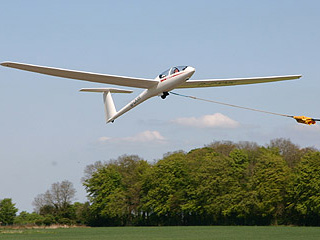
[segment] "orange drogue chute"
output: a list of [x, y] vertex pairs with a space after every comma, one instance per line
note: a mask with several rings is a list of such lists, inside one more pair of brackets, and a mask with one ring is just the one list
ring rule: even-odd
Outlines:
[[311, 125], [316, 123], [316, 120], [312, 118], [304, 116], [293, 116], [294, 119], [299, 123]]

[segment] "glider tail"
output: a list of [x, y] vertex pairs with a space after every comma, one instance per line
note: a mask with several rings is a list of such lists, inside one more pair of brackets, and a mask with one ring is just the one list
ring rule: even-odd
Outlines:
[[105, 110], [105, 119], [107, 123], [109, 119], [110, 119], [117, 113], [113, 100], [112, 96], [110, 91], [106, 91], [108, 92], [103, 92], [103, 98]]
[[127, 90], [112, 88], [84, 88], [79, 91], [90, 92], [101, 92], [103, 93], [103, 97], [105, 112], [105, 117], [106, 123], [110, 122], [111, 120], [117, 113], [114, 103], [111, 93], [132, 93], [132, 91], [131, 90]]

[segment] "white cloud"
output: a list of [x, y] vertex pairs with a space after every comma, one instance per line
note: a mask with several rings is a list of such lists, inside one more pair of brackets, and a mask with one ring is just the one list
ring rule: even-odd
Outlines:
[[148, 131], [141, 132], [133, 136], [127, 137], [118, 138], [106, 137], [101, 137], [99, 138], [99, 142], [117, 143], [121, 143], [126, 142], [126, 143], [130, 142], [133, 143], [137, 142], [142, 143], [151, 142], [164, 143], [166, 139], [157, 131], [153, 131], [147, 130]]
[[100, 137], [99, 140], [101, 142], [105, 142], [111, 140], [111, 138], [109, 137]]
[[179, 118], [172, 121], [174, 123], [181, 125], [194, 127], [201, 128], [235, 128], [239, 126], [240, 124], [236, 121], [220, 113], [214, 113], [216, 114], [202, 116], [202, 117]]

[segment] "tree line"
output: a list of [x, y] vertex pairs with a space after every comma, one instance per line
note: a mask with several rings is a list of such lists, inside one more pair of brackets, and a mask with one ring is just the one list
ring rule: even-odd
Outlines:
[[30, 213], [23, 211], [16, 215], [18, 210], [13, 202], [12, 204], [12, 199], [7, 198], [0, 201], [0, 225], [50, 225], [54, 224], [73, 225], [84, 225], [87, 223], [85, 219], [89, 217], [82, 215], [88, 213], [89, 203], [72, 202], [75, 196], [76, 191], [73, 185], [70, 181], [64, 180], [64, 181], [55, 183], [51, 185], [51, 188], [44, 193], [36, 196], [33, 203], [34, 207], [34, 212]]
[[[88, 194], [88, 203], [71, 203], [75, 192], [71, 183], [66, 181], [52, 185], [51, 189], [35, 198], [35, 213], [22, 212], [19, 216], [15, 216], [14, 222], [23, 222], [23, 213], [25, 219], [35, 217], [40, 224], [64, 223], [83, 224], [93, 226], [120, 226], [193, 225], [294, 225], [320, 226], [320, 151], [314, 148], [301, 148], [286, 139], [274, 139], [266, 147], [250, 142], [233, 143], [228, 141], [220, 142], [215, 142], [204, 147], [187, 152], [179, 151], [165, 154], [163, 158], [152, 163], [134, 155], [122, 156], [117, 159], [106, 162], [97, 162], [86, 167], [83, 184]], [[0, 202], [0, 223], [2, 207]]]

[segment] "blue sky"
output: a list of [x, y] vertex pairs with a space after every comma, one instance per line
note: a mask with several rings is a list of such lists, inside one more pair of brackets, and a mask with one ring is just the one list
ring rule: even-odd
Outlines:
[[[200, 89], [177, 90], [177, 92], [234, 104], [282, 113], [320, 117], [318, 96], [320, 87], [320, 70], [319, 66], [320, 40], [320, 2], [315, 0], [297, 1], [292, 0], [242, 1], [75, 1], [13, 1], [1, 1], [0, 28], [0, 62], [12, 61], [109, 74], [151, 78], [173, 65], [190, 65], [197, 69], [192, 79], [247, 77], [295, 74], [303, 74], [301, 80], [259, 85]], [[273, 138], [288, 138], [301, 146], [314, 146], [320, 148], [320, 125], [310, 126], [298, 125], [294, 120], [171, 96], [164, 101], [156, 97], [142, 104], [118, 119], [112, 124], [105, 125], [102, 98], [101, 94], [81, 93], [77, 91], [82, 88], [104, 86], [100, 84], [58, 78], [0, 67], [0, 162], [0, 199], [7, 197], [13, 198], [20, 210], [32, 211], [32, 201], [37, 194], [45, 192], [52, 183], [66, 179], [73, 182], [78, 192], [76, 197], [80, 201], [85, 201], [85, 191], [80, 182], [85, 166], [95, 162], [112, 159], [124, 154], [136, 154], [149, 161], [161, 158], [164, 153], [181, 149], [185, 151], [208, 144], [213, 141], [229, 140], [234, 141], [254, 141], [265, 145]], [[113, 97], [118, 109], [122, 107], [142, 90], [134, 89], [134, 94], [118, 94]], [[207, 125], [205, 119], [212, 123]]]

